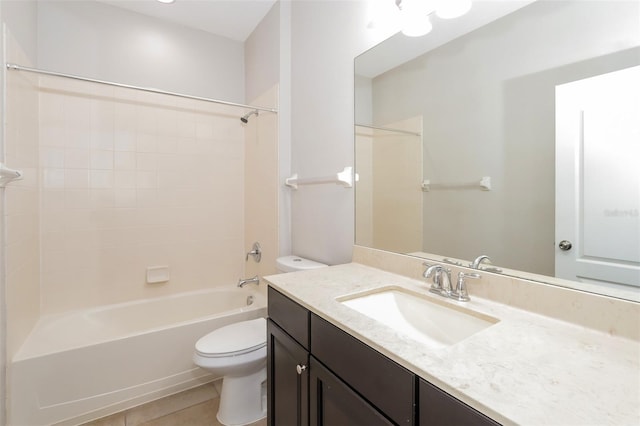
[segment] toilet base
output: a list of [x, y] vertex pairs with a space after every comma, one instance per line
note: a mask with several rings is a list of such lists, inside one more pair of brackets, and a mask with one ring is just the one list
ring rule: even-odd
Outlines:
[[241, 377], [225, 376], [222, 382], [222, 391], [220, 397], [220, 406], [216, 417], [219, 422], [226, 426], [243, 426], [260, 420], [266, 416], [266, 405], [263, 400], [263, 390], [262, 383], [266, 381], [266, 367], [264, 367], [257, 372], [250, 375]]

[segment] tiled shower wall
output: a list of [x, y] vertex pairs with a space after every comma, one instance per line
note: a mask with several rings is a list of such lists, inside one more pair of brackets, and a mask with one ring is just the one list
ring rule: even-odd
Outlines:
[[356, 244], [396, 252], [414, 252], [423, 251], [422, 237], [423, 215], [423, 194], [421, 187], [423, 177], [422, 140], [419, 136], [402, 132], [420, 133], [422, 129], [422, 117], [415, 117], [393, 123], [385, 123], [383, 127], [400, 131], [375, 130], [362, 126], [356, 126], [355, 144], [356, 158], [356, 166], [359, 179], [356, 183]]
[[[244, 201], [245, 221], [245, 250], [249, 251], [255, 241], [261, 243], [262, 255], [261, 263], [257, 263], [250, 257], [245, 264], [245, 277], [262, 276], [277, 273], [276, 262], [279, 253], [278, 236], [278, 195], [279, 191], [278, 172], [278, 114], [267, 112], [261, 112], [258, 117], [252, 116], [249, 122], [245, 127], [245, 197]], [[278, 86], [276, 85], [255, 99], [251, 100], [251, 105], [278, 105]], [[262, 285], [258, 286], [266, 293], [266, 287]]]
[[[42, 256], [41, 301], [43, 314], [217, 286], [232, 285], [242, 275], [244, 263], [244, 132], [239, 118], [245, 112], [238, 108], [133, 90], [56, 78], [42, 78], [40, 93], [40, 155]], [[146, 267], [167, 266], [171, 269], [169, 283], [146, 284]]]
[[[40, 248], [39, 227], [38, 158], [38, 105], [37, 76], [6, 71], [6, 98], [5, 111], [6, 123], [4, 145], [6, 166], [23, 171], [23, 179], [9, 183], [4, 191], [5, 263], [4, 267], [6, 296], [5, 305], [1, 309], [6, 308], [7, 334], [7, 358], [10, 359], [38, 319], [40, 312], [40, 289], [39, 285], [40, 271], [39, 254]], [[7, 30], [6, 51], [8, 60], [28, 65], [31, 63]]]

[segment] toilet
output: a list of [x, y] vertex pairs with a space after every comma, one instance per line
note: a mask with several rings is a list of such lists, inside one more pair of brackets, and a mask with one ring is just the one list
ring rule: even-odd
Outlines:
[[293, 255], [288, 256], [280, 257], [276, 260], [277, 271], [281, 273], [298, 271], [322, 268], [328, 266], [325, 264], [317, 262], [297, 256]]
[[[245, 425], [258, 421], [266, 416], [266, 366], [267, 350], [266, 343], [267, 335], [265, 317], [251, 320], [234, 323], [217, 329], [199, 339], [196, 343], [193, 358], [195, 364], [207, 370], [217, 377], [223, 377], [217, 420], [224, 425], [231, 426]], [[328, 265], [295, 256], [286, 256], [277, 259], [277, 268], [279, 272], [289, 272], [320, 268]]]

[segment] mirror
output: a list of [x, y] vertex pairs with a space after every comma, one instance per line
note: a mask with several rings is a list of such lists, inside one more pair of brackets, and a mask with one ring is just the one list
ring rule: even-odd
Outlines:
[[[580, 210], [572, 223], [578, 234], [570, 237], [557, 235], [557, 216], [564, 216], [556, 202], [556, 183], [566, 181], [569, 169], [560, 164], [556, 173], [556, 125], [560, 92], [573, 84], [640, 65], [640, 4], [634, 1], [569, 1], [475, 2], [470, 14], [455, 20], [433, 22], [433, 32], [421, 38], [410, 38], [398, 33], [355, 59], [355, 121], [356, 171], [360, 177], [356, 187], [356, 244], [435, 260], [456, 262], [466, 266], [480, 254], [490, 255], [491, 263], [482, 265], [481, 269], [633, 300], [640, 302], [640, 168], [617, 167], [629, 158], [639, 158], [637, 133], [608, 151], [616, 153], [610, 167], [591, 163], [583, 172], [585, 186], [595, 176], [606, 183], [613, 169], [624, 169], [615, 181], [622, 182], [621, 196], [605, 205], [595, 203], [624, 239], [625, 253], [611, 260], [590, 247], [608, 236], [607, 229], [598, 238], [588, 237], [582, 222], [592, 215]], [[583, 279], [583, 272], [557, 276], [557, 256], [577, 255], [589, 268], [604, 261], [614, 263], [623, 278], [604, 272]], [[611, 190], [590, 184], [582, 188], [576, 202]], [[592, 110], [580, 115], [580, 107], [574, 116], [584, 121], [584, 133], [591, 142]], [[559, 247], [561, 240], [571, 241], [574, 249], [566, 251]], [[602, 158], [588, 151], [593, 159]]]

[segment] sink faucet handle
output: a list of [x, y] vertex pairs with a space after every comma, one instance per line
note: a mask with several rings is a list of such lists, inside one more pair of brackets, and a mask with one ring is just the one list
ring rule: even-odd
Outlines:
[[468, 301], [470, 300], [467, 289], [466, 285], [465, 278], [477, 279], [481, 278], [481, 275], [477, 273], [471, 273], [459, 272], [458, 276], [457, 285], [455, 290], [452, 294], [452, 298], [459, 301]]

